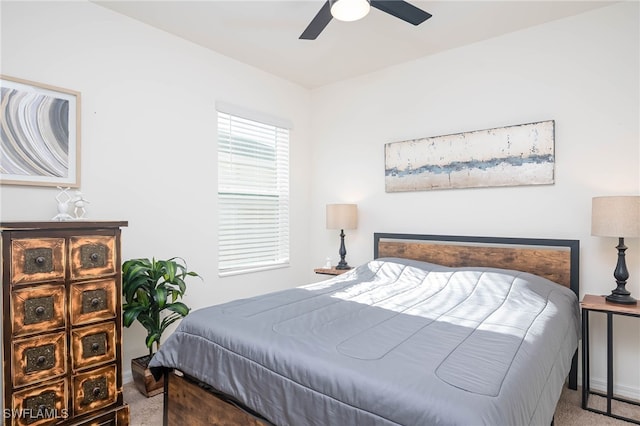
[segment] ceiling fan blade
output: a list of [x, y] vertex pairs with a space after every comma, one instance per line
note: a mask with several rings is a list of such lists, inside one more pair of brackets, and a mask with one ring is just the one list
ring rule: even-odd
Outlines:
[[370, 2], [371, 6], [398, 18], [414, 25], [418, 25], [433, 16], [432, 15], [418, 8], [403, 0], [371, 0]]
[[327, 0], [320, 10], [307, 27], [299, 38], [300, 39], [311, 40], [315, 40], [328, 24], [332, 18], [329, 1]]

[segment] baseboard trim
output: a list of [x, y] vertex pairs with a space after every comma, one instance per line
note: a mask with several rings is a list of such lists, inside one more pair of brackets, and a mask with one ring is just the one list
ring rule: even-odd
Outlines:
[[130, 367], [129, 369], [123, 370], [123, 384], [127, 384], [133, 382], [133, 380], [132, 371]]
[[[640, 389], [629, 386], [614, 384], [614, 388], [613, 390], [615, 395], [618, 396], [633, 400], [637, 400], [640, 393]], [[601, 392], [606, 393], [607, 387], [607, 383], [606, 379], [598, 378], [591, 377], [591, 381], [590, 386], [592, 390], [596, 390]], [[583, 384], [581, 377], [579, 380], [579, 385]]]

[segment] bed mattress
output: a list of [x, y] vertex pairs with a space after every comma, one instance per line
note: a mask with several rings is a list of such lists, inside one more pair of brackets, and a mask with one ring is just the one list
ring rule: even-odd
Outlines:
[[488, 268], [450, 268], [423, 262], [389, 258], [372, 261], [327, 281], [196, 310], [188, 315], [152, 359], [150, 366], [175, 368], [242, 402], [276, 425], [515, 425], [550, 424], [578, 342], [580, 318], [577, 297], [569, 289], [528, 273]]

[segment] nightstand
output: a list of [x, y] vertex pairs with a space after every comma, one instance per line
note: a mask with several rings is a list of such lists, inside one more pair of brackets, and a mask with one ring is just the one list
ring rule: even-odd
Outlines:
[[337, 269], [334, 267], [330, 268], [318, 268], [313, 271], [317, 274], [331, 275], [336, 276], [350, 271], [352, 269], [341, 270]]
[[[612, 413], [611, 406], [613, 400], [619, 401], [633, 405], [640, 406], [640, 403], [622, 398], [614, 396], [613, 389], [613, 315], [622, 315], [640, 318], [640, 305], [632, 305], [614, 304], [606, 301], [605, 296], [585, 295], [581, 303], [582, 315], [582, 408], [594, 412], [637, 424], [640, 424], [640, 420], [628, 418]], [[593, 311], [607, 314], [607, 390], [605, 393], [590, 390], [589, 337], [589, 314]], [[607, 407], [606, 411], [588, 407], [588, 399], [591, 394], [600, 396], [607, 399]]]

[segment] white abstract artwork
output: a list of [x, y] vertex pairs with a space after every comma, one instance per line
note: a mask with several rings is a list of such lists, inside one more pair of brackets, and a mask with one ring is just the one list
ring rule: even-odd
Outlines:
[[417, 191], [443, 189], [553, 184], [555, 159], [554, 154], [554, 144], [555, 124], [553, 120], [482, 130], [385, 144], [385, 187], [387, 192]]
[[80, 96], [78, 92], [5, 76], [0, 77], [0, 183], [4, 184], [79, 187], [80, 109]]

